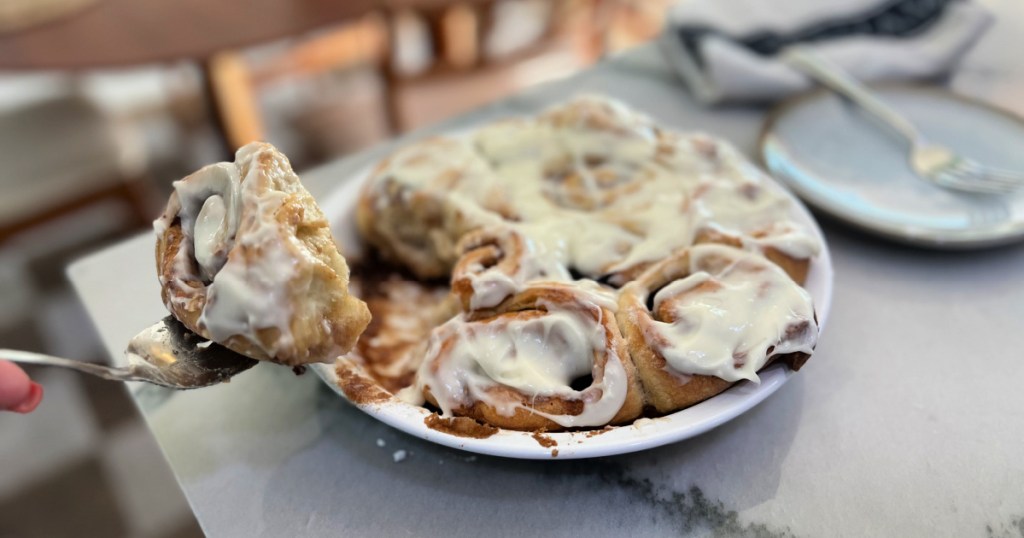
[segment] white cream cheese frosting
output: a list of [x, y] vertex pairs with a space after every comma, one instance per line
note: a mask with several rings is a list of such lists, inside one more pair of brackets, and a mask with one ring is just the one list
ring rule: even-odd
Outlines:
[[[495, 266], [485, 267], [478, 260], [467, 266], [460, 265], [455, 271], [454, 278], [467, 278], [473, 291], [468, 305], [471, 310], [476, 310], [496, 307], [505, 299], [522, 290], [528, 283], [541, 281], [556, 282], [568, 282], [574, 280], [566, 265], [567, 256], [565, 243], [557, 238], [534, 233], [530, 224], [509, 223], [482, 229], [479, 233], [483, 240], [472, 238], [481, 243], [473, 248], [489, 248], [499, 251]], [[543, 239], [554, 239], [549, 244]], [[468, 249], [467, 245], [461, 245], [463, 249]]]
[[[493, 407], [502, 415], [511, 416], [520, 407], [565, 427], [601, 426], [610, 422], [625, 402], [628, 388], [627, 374], [615, 345], [610, 345], [611, 335], [603, 323], [615, 306], [614, 300], [607, 294], [582, 292], [580, 303], [572, 308], [557, 304], [541, 304], [539, 309], [508, 313], [481, 320], [469, 320], [463, 313], [433, 331], [415, 387], [399, 394], [412, 403], [422, 404], [422, 388], [429, 389], [445, 416], [451, 416], [454, 409], [480, 402]], [[490, 390], [498, 386], [514, 389], [529, 399], [540, 397], [553, 397], [583, 402], [580, 414], [555, 415], [541, 412], [524, 405], [519, 400], [497, 395]], [[572, 387], [573, 380], [591, 375], [594, 381], [587, 387], [579, 390]], [[594, 368], [599, 356], [601, 368]]]
[[[800, 352], [810, 354], [815, 346], [818, 332], [811, 296], [779, 268], [758, 255], [719, 245], [708, 244], [692, 247], [689, 251], [690, 274], [665, 286], [654, 294], [652, 310], [670, 318], [652, 323], [653, 334], [648, 335], [648, 344], [665, 359], [669, 368], [675, 373], [709, 375], [728, 381], [750, 380], [758, 381], [757, 373], [772, 356]], [[723, 267], [714, 267], [718, 259], [734, 260]]]

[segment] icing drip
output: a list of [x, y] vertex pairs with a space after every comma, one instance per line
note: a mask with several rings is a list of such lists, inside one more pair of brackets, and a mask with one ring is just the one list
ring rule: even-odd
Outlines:
[[[207, 304], [200, 318], [200, 323], [209, 333], [212, 340], [223, 341], [233, 336], [242, 336], [261, 347], [268, 355], [274, 356], [280, 346], [290, 346], [292, 342], [290, 322], [292, 312], [288, 296], [289, 284], [294, 274], [292, 256], [280, 240], [273, 215], [283, 205], [286, 194], [276, 191], [258, 192], [260, 169], [254, 166], [242, 187], [243, 204], [255, 214], [243, 223], [236, 238], [236, 248], [230, 253], [226, 262], [207, 289]], [[263, 342], [258, 331], [270, 329], [277, 333], [269, 344]]]

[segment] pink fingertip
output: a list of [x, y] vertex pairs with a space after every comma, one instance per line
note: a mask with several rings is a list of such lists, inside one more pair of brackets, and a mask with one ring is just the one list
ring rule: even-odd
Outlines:
[[42, 385], [32, 382], [28, 393], [25, 399], [18, 404], [10, 408], [10, 410], [17, 413], [26, 414], [35, 410], [42, 400], [44, 391]]

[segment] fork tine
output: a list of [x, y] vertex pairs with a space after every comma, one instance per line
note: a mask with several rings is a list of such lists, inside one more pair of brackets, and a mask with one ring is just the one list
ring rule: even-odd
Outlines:
[[966, 192], [975, 194], [998, 195], [1004, 195], [1010, 193], [1005, 187], [994, 187], [973, 182], [940, 181], [936, 182], [941, 186], [945, 186], [962, 192]]
[[1004, 187], [1009, 191], [1024, 187], [1024, 176], [1016, 173], [1001, 169], [989, 168], [974, 161], [965, 159], [958, 162], [946, 170], [956, 174], [963, 181], [983, 182], [992, 186], [997, 186]]
[[984, 194], [1010, 194], [1014, 189], [999, 185], [994, 185], [973, 180], [968, 181], [956, 180], [951, 181], [947, 181], [946, 185], [959, 190], [969, 192]]
[[1000, 188], [1004, 189], [1008, 192], [1024, 187], [1024, 182], [1000, 178], [995, 176], [984, 174], [966, 173], [968, 174], [960, 174], [956, 176], [955, 181], [967, 184], [976, 183], [981, 184], [995, 188]]
[[1024, 186], [1024, 174], [1021, 174], [1014, 172], [999, 170], [993, 170], [989, 169], [984, 171], [985, 176], [993, 180], [1003, 182], [1003, 183], [1020, 185]]
[[1024, 180], [1001, 177], [985, 171], [974, 174], [970, 174], [961, 180], [965, 182], [974, 182], [981, 183], [994, 188], [1001, 188], [1006, 192], [1012, 192], [1019, 189], [1024, 188]]
[[972, 160], [965, 159], [958, 162], [953, 168], [960, 168], [995, 181], [1006, 183], [1020, 184], [1024, 184], [1024, 173], [1007, 169], [986, 166]]
[[1017, 187], [979, 179], [980, 177], [962, 170], [956, 170], [950, 169], [943, 173], [937, 174], [933, 177], [934, 181], [940, 185], [959, 190], [985, 194], [1006, 194], [1012, 192]]

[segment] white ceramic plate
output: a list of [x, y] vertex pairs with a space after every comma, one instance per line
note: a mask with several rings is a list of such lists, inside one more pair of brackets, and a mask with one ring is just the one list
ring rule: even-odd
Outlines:
[[[796, 97], [780, 105], [771, 115], [761, 136], [761, 158], [767, 168], [813, 207], [864, 230], [905, 243], [943, 249], [983, 248], [1024, 240], [1024, 190], [1011, 195], [984, 196], [948, 190], [918, 178], [908, 165], [906, 145], [863, 111], [831, 93], [822, 91]], [[1024, 141], [1024, 120], [1005, 111], [937, 88], [914, 86], [876, 86], [876, 93], [920, 128], [927, 137], [981, 163], [1007, 169], [1024, 171], [1024, 153], [1019, 149]]]
[[[749, 410], [780, 388], [794, 372], [781, 364], [768, 367], [760, 373], [760, 385], [743, 381], [711, 399], [669, 415], [653, 419], [641, 419], [628, 426], [616, 427], [596, 435], [591, 432], [548, 433], [544, 436], [558, 444], [550, 447], [541, 446], [532, 433], [506, 430], [484, 439], [467, 438], [444, 433], [428, 427], [424, 422], [429, 413], [426, 409], [394, 400], [378, 403], [354, 404], [363, 411], [385, 423], [407, 433], [438, 444], [481, 454], [528, 459], [568, 459], [598, 457], [639, 451], [675, 442], [698, 435], [726, 422]], [[327, 197], [321, 205], [331, 223], [335, 237], [347, 257], [357, 257], [363, 250], [355, 227], [355, 205], [360, 187], [372, 171], [369, 167], [358, 173], [336, 191]], [[794, 197], [786, 192], [793, 202], [794, 216], [817, 236], [823, 246], [820, 256], [812, 263], [806, 286], [814, 299], [820, 327], [824, 327], [830, 306], [832, 292], [833, 272], [829, 251], [819, 227], [805, 207]], [[316, 364], [312, 368], [330, 387], [343, 397], [332, 365]]]

